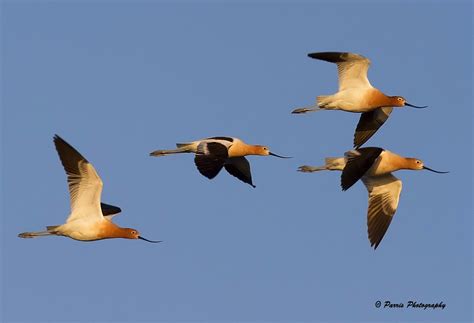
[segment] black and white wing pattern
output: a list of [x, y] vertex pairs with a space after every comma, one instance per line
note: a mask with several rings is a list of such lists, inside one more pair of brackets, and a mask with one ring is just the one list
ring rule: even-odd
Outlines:
[[71, 209], [71, 213], [66, 222], [74, 221], [81, 218], [94, 218], [99, 219], [103, 217], [100, 202], [103, 183], [92, 165], [75, 149], [60, 137], [56, 134], [54, 138], [54, 143], [62, 164], [65, 170], [69, 187]]
[[343, 91], [349, 88], [373, 88], [367, 77], [368, 69], [370, 65], [370, 60], [362, 55], [344, 52], [320, 52], [316, 53], [312, 53], [308, 54], [309, 57], [337, 64], [339, 83], [339, 91]]
[[368, 231], [368, 235], [371, 245], [376, 249], [383, 238], [388, 228], [397, 209], [402, 188], [402, 181], [391, 174], [384, 174], [386, 175], [372, 176], [364, 176], [362, 179], [366, 187], [369, 194], [367, 218]]

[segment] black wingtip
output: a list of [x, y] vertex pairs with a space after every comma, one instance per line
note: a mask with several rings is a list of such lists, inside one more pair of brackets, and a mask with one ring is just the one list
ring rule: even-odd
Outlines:
[[341, 187], [342, 191], [346, 191], [352, 186], [345, 185], [342, 183], [341, 182]]
[[314, 53], [309, 53], [306, 55], [310, 58], [317, 59], [321, 59], [321, 54], [323, 53], [319, 52], [312, 52]]
[[342, 191], [346, 191], [354, 185], [354, 184], [360, 179], [355, 176], [342, 176], [345, 175], [343, 170], [343, 175], [341, 175], [341, 185]]
[[341, 57], [345, 54], [347, 55], [347, 53], [343, 52], [312, 52], [314, 53], [309, 53], [307, 56], [311, 58], [316, 59], [323, 60], [328, 62], [337, 63], [345, 60]]
[[62, 143], [74, 149], [69, 143], [57, 134], [56, 133], [53, 137], [53, 141], [55, 144], [55, 145], [59, 143]]
[[[308, 57], [318, 59], [322, 56], [328, 53], [328, 52], [327, 52], [312, 52], [307, 54]], [[329, 53], [333, 53], [331, 52], [329, 52]]]
[[104, 203], [101, 202], [100, 204], [103, 216], [111, 215], [114, 215], [122, 212], [122, 211], [120, 207]]

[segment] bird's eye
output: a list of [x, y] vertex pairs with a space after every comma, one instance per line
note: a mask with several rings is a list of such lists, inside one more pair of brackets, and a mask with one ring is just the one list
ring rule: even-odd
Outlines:
[[418, 160], [415, 162], [418, 164], [420, 164], [420, 161]]
[[403, 100], [400, 96], [398, 99], [399, 101], [403, 101]]
[[133, 229], [132, 234], [136, 235], [134, 234], [138, 233], [134, 230]]

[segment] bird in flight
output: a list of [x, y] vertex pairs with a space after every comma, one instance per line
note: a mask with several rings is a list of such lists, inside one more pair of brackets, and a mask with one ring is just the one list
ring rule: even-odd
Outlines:
[[384, 149], [376, 147], [366, 147], [346, 152], [345, 157], [333, 158], [326, 158], [324, 166], [315, 167], [313, 166], [300, 166], [298, 170], [301, 172], [314, 172], [323, 170], [342, 171], [341, 180], [341, 186], [343, 191], [347, 190], [361, 178], [368, 192], [368, 210], [367, 215], [368, 235], [371, 245], [376, 249], [383, 238], [388, 228], [397, 209], [402, 188], [402, 181], [393, 175], [392, 172], [403, 169], [412, 170], [428, 170], [433, 172], [442, 174], [447, 172], [436, 171], [424, 165], [421, 160], [414, 158], [406, 158]]
[[154, 241], [143, 238], [137, 230], [129, 228], [122, 228], [112, 222], [112, 217], [122, 210], [118, 207], [101, 203], [101, 196], [103, 183], [92, 164], [87, 161], [78, 151], [56, 134], [54, 137], [54, 143], [60, 159], [67, 175], [67, 180], [69, 188], [71, 212], [65, 223], [61, 225], [47, 226], [45, 231], [33, 232], [25, 232], [18, 235], [21, 238], [30, 238], [55, 235], [68, 237], [80, 241], [90, 241], [113, 238], [138, 239], [144, 240], [148, 242], [157, 243], [162, 241]]
[[245, 156], [252, 155], [268, 156], [269, 155], [281, 158], [291, 158], [272, 153], [268, 147], [259, 145], [250, 145], [235, 137], [213, 137], [190, 142], [176, 144], [177, 149], [167, 150], [157, 150], [150, 153], [150, 156], [156, 157], [180, 153], [195, 153], [194, 163], [201, 174], [209, 179], [214, 179], [223, 167], [230, 174], [242, 181], [254, 187], [249, 163]]
[[416, 106], [408, 103], [405, 98], [398, 96], [388, 96], [372, 86], [367, 77], [368, 69], [371, 63], [369, 59], [359, 54], [344, 52], [319, 52], [307, 54], [309, 57], [337, 64], [339, 84], [339, 91], [332, 95], [321, 95], [317, 97], [317, 103], [311, 106], [296, 109], [291, 112], [294, 114], [300, 114], [322, 110], [341, 110], [356, 113], [362, 113], [355, 131], [353, 144], [355, 148], [359, 148], [376, 133], [379, 128], [384, 124], [390, 115], [394, 107], [400, 107], [407, 106], [415, 108], [425, 108], [428, 106]]

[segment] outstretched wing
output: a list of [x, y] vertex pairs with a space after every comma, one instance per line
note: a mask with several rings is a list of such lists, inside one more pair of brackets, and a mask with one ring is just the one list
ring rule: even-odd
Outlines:
[[377, 132], [379, 128], [383, 125], [390, 115], [394, 107], [383, 107], [368, 112], [362, 113], [359, 121], [356, 128], [354, 136], [354, 148], [358, 148], [361, 146]]
[[62, 164], [67, 175], [67, 179], [69, 186], [71, 209], [71, 213], [66, 222], [73, 221], [80, 218], [94, 218], [99, 219], [103, 217], [100, 205], [100, 201], [103, 184], [100, 178], [91, 164], [75, 149], [60, 137], [57, 135], [54, 136], [54, 143]]
[[368, 235], [371, 245], [376, 249], [383, 238], [390, 224], [397, 209], [402, 188], [402, 182], [391, 174], [384, 174], [386, 175], [374, 176], [364, 176], [362, 179], [368, 191], [369, 195], [367, 219], [368, 231]]
[[255, 188], [257, 186], [253, 185], [251, 173], [250, 165], [248, 161], [245, 157], [233, 157], [235, 158], [230, 158], [225, 162], [224, 166], [228, 173], [234, 176], [240, 180], [250, 185]]
[[220, 171], [223, 167], [225, 162], [228, 157], [228, 151], [226, 146], [220, 143], [216, 142], [208, 142], [204, 141], [198, 145], [197, 152], [194, 159], [195, 164], [201, 174], [210, 179], [214, 178]]
[[359, 180], [371, 167], [382, 152], [383, 150], [382, 148], [372, 147], [368, 147], [346, 152], [347, 161], [345, 166], [342, 172], [341, 179], [341, 186], [343, 191], [347, 190]]
[[368, 58], [358, 54], [343, 52], [319, 52], [317, 53], [312, 53], [308, 54], [309, 57], [337, 64], [338, 69], [339, 87], [339, 92], [349, 88], [373, 88], [367, 77], [367, 72], [371, 62]]

